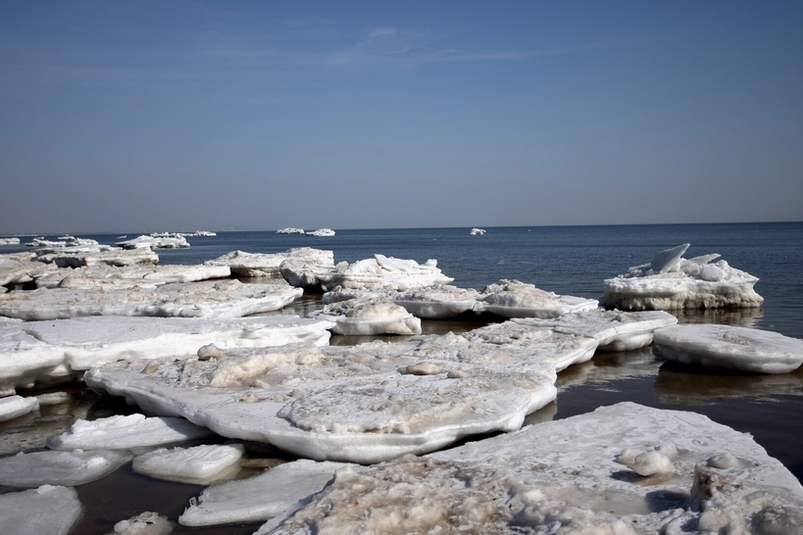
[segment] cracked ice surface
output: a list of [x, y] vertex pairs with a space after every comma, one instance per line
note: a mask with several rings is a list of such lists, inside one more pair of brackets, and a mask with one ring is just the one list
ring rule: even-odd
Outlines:
[[[803, 489], [797, 479], [749, 437], [694, 413], [654, 409], [627, 402], [599, 409], [589, 414], [533, 425], [524, 429], [421, 457], [406, 456], [369, 467], [355, 466], [338, 470], [331, 482], [306, 505], [287, 517], [280, 516], [263, 526], [256, 534], [367, 533], [456, 533], [471, 532], [561, 534], [594, 533], [606, 534], [763, 533], [797, 533], [803, 526]], [[630, 456], [648, 461], [652, 457], [664, 458], [654, 475], [643, 476], [619, 463]]]
[[735, 307], [760, 307], [764, 299], [754, 291], [753, 287], [759, 279], [754, 276], [730, 266], [723, 260], [711, 264], [720, 255], [712, 254], [687, 259], [681, 258], [690, 244], [685, 244], [659, 253], [651, 263], [632, 267], [624, 274], [604, 281], [602, 305], [608, 308], [618, 308], [624, 310], [660, 310]]

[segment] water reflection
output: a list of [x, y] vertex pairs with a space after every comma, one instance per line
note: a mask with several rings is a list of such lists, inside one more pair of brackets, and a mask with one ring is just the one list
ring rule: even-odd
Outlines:
[[763, 308], [732, 308], [730, 309], [695, 309], [673, 310], [670, 312], [677, 317], [680, 324], [705, 324], [712, 323], [739, 326], [753, 328], [757, 328], [764, 314]]

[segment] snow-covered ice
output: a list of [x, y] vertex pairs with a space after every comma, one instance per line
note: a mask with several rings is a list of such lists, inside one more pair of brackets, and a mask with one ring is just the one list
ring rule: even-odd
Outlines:
[[330, 237], [335, 236], [335, 231], [331, 229], [327, 228], [321, 228], [316, 230], [306, 232], [306, 235], [316, 237]]
[[76, 289], [60, 288], [10, 292], [0, 295], [0, 315], [22, 319], [27, 321], [61, 319], [83, 316], [115, 315], [125, 316], [202, 317], [232, 318], [279, 310], [303, 294], [302, 289], [294, 288], [283, 282], [247, 284], [227, 279], [228, 280], [164, 284], [154, 288], [144, 287], [109, 290], [99, 287]]
[[107, 535], [169, 535], [173, 530], [173, 526], [167, 517], [151, 511], [146, 511], [135, 517], [122, 520], [116, 523], [112, 531], [108, 532]]
[[516, 352], [495, 344], [473, 343], [459, 337], [444, 338], [439, 342], [390, 344], [378, 342], [351, 347], [317, 347], [307, 344], [261, 349], [235, 349], [213, 352], [213, 359], [176, 362], [171, 359], [159, 359], [145, 363], [113, 363], [88, 371], [84, 378], [92, 388], [123, 396], [151, 413], [180, 415], [223, 436], [271, 443], [280, 448], [306, 458], [375, 463], [407, 453], [423, 453], [437, 449], [465, 436], [520, 428], [525, 416], [555, 400], [555, 360], [574, 360], [593, 351], [596, 341], [568, 335], [558, 335], [562, 341], [546, 345], [542, 354], [532, 350]]
[[627, 273], [604, 281], [602, 305], [608, 308], [618, 308], [624, 310], [658, 310], [739, 307], [760, 307], [764, 299], [754, 291], [753, 287], [759, 279], [745, 272], [732, 267], [724, 260], [710, 263], [721, 255], [711, 254], [687, 259], [681, 258], [690, 245], [686, 244], [658, 253], [652, 262], [629, 268]]
[[415, 260], [401, 259], [375, 254], [373, 258], [360, 260], [351, 264], [344, 262], [338, 263], [333, 271], [319, 276], [323, 289], [327, 291], [343, 288], [362, 288], [377, 289], [381, 288], [403, 290], [429, 286], [436, 284], [449, 284], [454, 280], [444, 275], [437, 266], [437, 261], [432, 259], [422, 264], [418, 264]]
[[158, 255], [148, 248], [140, 248], [131, 250], [107, 247], [66, 247], [68, 248], [45, 249], [36, 252], [35, 261], [52, 264], [62, 268], [69, 267], [75, 268], [85, 266], [106, 266], [123, 267], [139, 265], [156, 265], [159, 260]]
[[0, 533], [11, 535], [68, 535], [79, 518], [83, 510], [75, 489], [61, 486], [44, 485], [36, 489], [0, 495]]
[[116, 243], [116, 245], [126, 249], [147, 248], [187, 248], [191, 246], [184, 236], [174, 235], [157, 236], [151, 235], [142, 235], [135, 238]]
[[664, 311], [623, 312], [597, 309], [565, 314], [553, 319], [527, 318], [514, 318], [512, 322], [537, 327], [548, 328], [560, 333], [586, 336], [598, 340], [597, 351], [631, 351], [649, 345], [653, 338], [653, 333], [656, 329], [676, 324], [678, 318]]
[[408, 312], [405, 308], [394, 303], [388, 299], [380, 298], [376, 299], [367, 298], [363, 299], [352, 299], [324, 305], [322, 313], [314, 317], [330, 320], [334, 322], [333, 332], [343, 335], [370, 335], [387, 334], [410, 335], [422, 334], [421, 320]]
[[0, 458], [0, 485], [32, 488], [47, 484], [67, 486], [77, 486], [103, 478], [131, 460], [132, 456], [123, 452], [100, 449], [85, 451], [77, 449], [72, 451], [37, 451], [29, 453], [22, 452], [12, 456]]
[[330, 480], [337, 469], [348, 465], [334, 462], [317, 462], [303, 459], [278, 465], [250, 478], [217, 484], [209, 487], [202, 492], [198, 500], [193, 502], [178, 519], [181, 525], [194, 527], [241, 522], [252, 522], [266, 520], [279, 515], [285, 515], [303, 505]]
[[57, 450], [69, 450], [80, 449], [84, 450], [105, 449], [127, 449], [176, 443], [211, 436], [212, 432], [208, 429], [193, 424], [183, 418], [169, 417], [147, 417], [141, 414], [136, 413], [126, 416], [118, 415], [89, 421], [80, 419], [75, 422], [68, 431], [51, 437], [47, 441], [47, 447]]
[[305, 234], [305, 233], [304, 229], [296, 227], [284, 227], [277, 230], [276, 231], [277, 234]]
[[486, 230], [481, 228], [475, 228], [477, 227], [470, 229], [470, 235], [475, 236], [480, 236], [486, 234]]
[[331, 291], [324, 294], [322, 301], [326, 304], [352, 299], [369, 298], [386, 298], [403, 307], [410, 313], [419, 318], [426, 319], [446, 319], [474, 310], [480, 294], [473, 288], [461, 288], [450, 285], [435, 284], [435, 285], [406, 290], [380, 289], [342, 289], [338, 291]]
[[304, 247], [290, 249], [282, 253], [265, 254], [259, 253], [250, 253], [237, 250], [212, 260], [207, 261], [204, 265], [224, 265], [229, 267], [234, 276], [249, 278], [281, 278], [283, 275], [279, 267], [286, 261], [299, 265], [317, 266], [321, 269], [330, 270], [334, 268], [334, 257], [332, 251]]
[[9, 254], [0, 255], [0, 289], [0, 294], [7, 289], [1, 287], [8, 286], [21, 285], [33, 282], [44, 274], [57, 271], [56, 266], [34, 261], [35, 254], [31, 253], [13, 253]]
[[667, 359], [687, 364], [739, 370], [753, 373], [784, 374], [797, 369], [803, 362], [803, 340], [784, 336], [774, 332], [735, 326], [710, 324], [698, 324], [694, 325], [679, 325], [662, 329], [656, 331], [654, 337], [658, 353]]
[[134, 458], [133, 463], [133, 471], [157, 478], [185, 482], [206, 484], [226, 476], [239, 468], [239, 461], [245, 450], [241, 444], [226, 444], [222, 445], [203, 445], [187, 448], [178, 447], [171, 449], [161, 448], [145, 453]]
[[507, 317], [526, 317], [549, 318], [557, 317], [563, 314], [585, 310], [592, 310], [598, 308], [598, 301], [571, 296], [562, 296], [539, 289], [532, 284], [503, 279], [497, 283], [487, 286], [482, 292], [475, 307], [475, 311], [492, 313]]
[[[745, 434], [720, 425], [696, 413], [653, 409], [627, 402], [598, 409], [592, 413], [533, 425], [518, 431], [420, 457], [406, 456], [370, 467], [341, 468], [323, 490], [288, 518], [266, 523], [256, 534], [367, 533], [573, 533], [627, 534], [740, 533], [799, 533], [803, 526], [803, 489], [794, 476]], [[643, 476], [619, 463], [631, 456], [652, 475]]]
[[35, 397], [24, 397], [14, 395], [0, 398], [0, 422], [11, 420], [32, 412], [39, 408], [39, 400]]

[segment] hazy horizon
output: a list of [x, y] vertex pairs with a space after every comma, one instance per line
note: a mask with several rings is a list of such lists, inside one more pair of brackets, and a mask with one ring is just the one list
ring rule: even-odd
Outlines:
[[100, 229], [172, 231], [298, 227], [317, 229], [599, 225], [803, 221], [803, 2], [730, 1], [653, 3], [636, 2], [410, 2], [393, 6], [366, 2], [145, 1], [112, 3], [91, 0], [77, 3], [49, 1], [0, 3], [0, 172], [0, 234], [95, 233]]

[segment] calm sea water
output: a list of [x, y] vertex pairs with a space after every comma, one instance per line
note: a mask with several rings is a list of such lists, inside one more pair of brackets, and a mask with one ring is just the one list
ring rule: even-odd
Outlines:
[[[223, 232], [213, 237], [190, 237], [191, 248], [158, 251], [162, 264], [195, 264], [237, 249], [253, 253], [273, 253], [304, 246], [333, 250], [336, 262], [364, 259], [376, 253], [423, 262], [437, 258], [439, 267], [458, 286], [480, 288], [504, 278], [520, 280], [557, 293], [593, 298], [601, 297], [603, 280], [625, 272], [628, 267], [649, 262], [660, 250], [690, 242], [687, 257], [719, 252], [730, 265], [761, 278], [754, 289], [766, 299], [762, 309], [679, 313], [680, 322], [712, 322], [747, 325], [803, 339], [803, 223], [763, 223], [759, 224], [718, 224], [488, 228], [484, 236], [471, 236], [468, 228], [337, 230], [336, 236], [319, 238], [302, 235], [283, 235], [272, 232]], [[672, 365], [655, 357], [649, 347], [640, 351], [596, 356], [592, 361], [560, 373], [558, 402], [532, 416], [532, 421], [568, 417], [621, 401], [632, 401], [655, 407], [700, 412], [717, 422], [748, 433], [803, 481], [803, 417], [803, 370], [779, 376], [757, 376]], [[126, 470], [79, 488], [82, 501], [90, 510], [80, 529], [103, 534], [104, 518], [125, 518], [110, 511], [109, 496], [127, 494], [132, 485], [148, 490], [137, 494], [143, 502], [136, 514], [149, 507], [151, 499], [156, 510], [170, 495], [175, 503], [166, 514], [177, 516], [197, 489], [192, 486], [161, 483]], [[451, 322], [425, 322], [425, 332], [441, 332], [468, 328]], [[118, 241], [115, 235], [81, 235], [108, 244]], [[19, 433], [23, 426], [0, 425], [0, 434]], [[251, 533], [253, 529], [244, 525], [241, 531], [230, 526], [219, 533]], [[124, 409], [113, 405], [96, 413], [104, 416]], [[27, 249], [23, 247], [0, 247], [0, 253]], [[198, 533], [218, 533], [215, 528]]]

